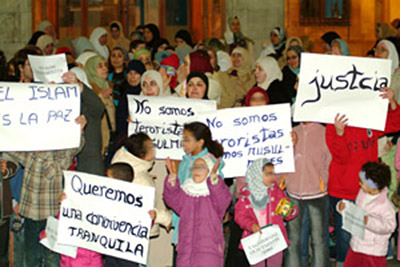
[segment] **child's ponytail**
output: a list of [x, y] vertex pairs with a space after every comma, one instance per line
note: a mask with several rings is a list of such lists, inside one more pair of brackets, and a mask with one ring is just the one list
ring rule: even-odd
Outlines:
[[184, 125], [184, 130], [187, 130], [191, 132], [197, 141], [203, 139], [204, 141], [204, 145], [208, 150], [211, 154], [212, 154], [217, 158], [221, 157], [224, 155], [224, 151], [223, 147], [219, 142], [212, 140], [212, 135], [210, 130], [204, 123], [198, 122], [193, 122]]

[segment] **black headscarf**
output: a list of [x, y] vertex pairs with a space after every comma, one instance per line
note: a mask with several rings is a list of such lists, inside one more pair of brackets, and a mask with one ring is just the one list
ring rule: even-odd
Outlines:
[[160, 32], [158, 28], [155, 24], [154, 24], [151, 23], [144, 26], [144, 29], [148, 29], [151, 33], [152, 31], [153, 38], [147, 44], [146, 42], [146, 47], [152, 51], [155, 49], [155, 42], [162, 37], [160, 37]]
[[191, 34], [186, 30], [179, 30], [175, 35], [175, 39], [178, 38], [183, 39], [186, 43], [188, 45], [191, 47], [193, 47], [193, 44]]
[[[206, 87], [205, 93], [202, 99], [204, 99], [208, 100], [209, 81], [207, 76], [203, 73], [199, 72], [192, 72], [187, 76], [186, 83], [189, 83], [190, 80], [195, 77], [200, 78], [205, 83]], [[186, 93], [186, 97], [189, 98], [188, 93]]]

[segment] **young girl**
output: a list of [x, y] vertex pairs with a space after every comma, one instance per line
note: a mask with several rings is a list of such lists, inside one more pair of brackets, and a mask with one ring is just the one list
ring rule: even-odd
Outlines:
[[[365, 232], [364, 239], [354, 236], [351, 237], [350, 248], [344, 263], [344, 267], [359, 266], [387, 266], [386, 259], [389, 238], [395, 229], [396, 225], [395, 211], [393, 205], [387, 196], [388, 190], [388, 186], [390, 183], [390, 170], [387, 165], [374, 162], [368, 162], [363, 165], [359, 174], [360, 184], [360, 189], [356, 199], [356, 204], [367, 213], [364, 218], [365, 226]], [[337, 209], [341, 214], [346, 208], [345, 203], [341, 201], [337, 204]]]
[[[117, 151], [112, 159], [111, 163], [128, 163], [133, 168], [135, 175], [134, 183], [148, 186], [155, 187], [155, 181], [149, 172], [153, 167], [155, 159], [155, 151], [153, 142], [149, 136], [144, 133], [135, 133], [125, 140], [124, 146]], [[155, 237], [159, 235], [160, 225], [167, 227], [171, 224], [171, 212], [164, 207], [157, 199], [161, 199], [157, 197], [160, 192], [156, 190], [156, 195], [155, 207], [156, 215], [154, 224], [151, 229], [150, 233], [150, 237]]]
[[[274, 165], [264, 158], [260, 158], [251, 163], [246, 173], [246, 178], [247, 186], [243, 187], [239, 201], [235, 204], [235, 220], [240, 227], [244, 230], [242, 238], [246, 237], [255, 232], [260, 232], [262, 227], [269, 224], [277, 224], [280, 228], [284, 236], [287, 243], [289, 244], [286, 231], [282, 217], [276, 214], [275, 211], [281, 199], [286, 197], [284, 191], [280, 189], [274, 178]], [[266, 260], [252, 266], [262, 267], [263, 266], [282, 266], [282, 262], [283, 252], [279, 252]], [[295, 207], [289, 211], [289, 215], [284, 220], [292, 220], [297, 214], [297, 208]]]
[[[178, 177], [180, 184], [184, 184], [185, 180], [191, 178], [191, 174], [190, 170], [192, 166], [194, 161], [198, 158], [203, 157], [208, 157], [215, 163], [217, 158], [223, 156], [223, 149], [222, 145], [217, 142], [212, 140], [211, 132], [209, 128], [204, 124], [200, 122], [192, 122], [184, 125], [183, 142], [182, 142], [185, 153], [184, 157], [179, 166], [178, 173]], [[173, 245], [177, 245], [178, 241], [178, 236], [179, 216], [175, 213], [173, 213], [172, 220], [172, 226], [174, 230], [172, 241]], [[221, 160], [221, 162], [218, 166], [219, 175], [223, 176], [221, 170], [224, 164]]]
[[214, 165], [213, 161], [210, 157], [204, 156], [194, 160], [191, 170], [191, 178], [187, 178], [182, 184], [176, 176], [176, 169], [174, 163], [167, 159], [167, 166], [170, 173], [169, 177], [165, 180], [164, 191], [164, 197], [166, 204], [170, 206], [174, 211], [180, 215], [181, 220], [179, 232], [180, 240], [178, 245], [177, 266], [212, 266], [223, 267], [224, 243], [222, 221], [226, 210], [231, 200], [231, 195], [221, 176], [217, 176], [216, 174], [220, 160]]

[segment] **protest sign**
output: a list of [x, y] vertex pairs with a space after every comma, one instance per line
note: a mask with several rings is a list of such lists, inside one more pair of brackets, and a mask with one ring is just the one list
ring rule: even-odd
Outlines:
[[362, 239], [364, 238], [365, 230], [365, 224], [364, 220], [365, 212], [359, 207], [353, 203], [349, 201], [345, 200], [342, 201], [345, 203], [345, 208], [342, 213], [343, 219], [343, 224], [342, 228], [347, 231], [353, 235], [358, 237]]
[[21, 83], [0, 83], [0, 151], [38, 151], [64, 149], [78, 147], [80, 143], [80, 126], [74, 121], [80, 114], [80, 93], [79, 86], [75, 84], [43, 84]]
[[63, 82], [62, 77], [64, 73], [68, 72], [68, 67], [65, 54], [56, 54], [58, 55], [42, 56], [32, 55], [28, 55], [28, 57], [33, 74], [34, 81], [36, 82], [51, 83], [49, 82], [61, 83]]
[[128, 97], [129, 113], [132, 121], [129, 125], [128, 131], [129, 135], [139, 132], [147, 133], [153, 140], [157, 151], [156, 154], [157, 159], [165, 159], [169, 157], [176, 160], [181, 160], [184, 153], [181, 144], [183, 132], [183, 124], [193, 121], [198, 114], [203, 111], [216, 111], [216, 101], [193, 99], [170, 97], [149, 97], [130, 95]]
[[253, 234], [245, 238], [241, 239], [241, 243], [245, 252], [247, 258], [250, 264], [254, 265], [280, 252], [287, 248], [287, 244], [281, 231], [278, 225], [270, 225], [261, 229], [261, 233], [259, 232]]
[[77, 247], [75, 246], [65, 245], [59, 244], [57, 243], [58, 227], [58, 220], [55, 218], [51, 216], [52, 217], [48, 217], [46, 226], [46, 230], [45, 230], [47, 237], [42, 239], [40, 243], [49, 249], [60, 254], [66, 255], [73, 258], [76, 258], [77, 251]]
[[222, 109], [215, 112], [201, 113], [198, 119], [205, 123], [211, 130], [213, 139], [222, 144], [224, 148], [224, 154], [223, 158], [225, 165], [223, 172], [226, 177], [231, 177], [244, 176], [248, 166], [254, 160], [264, 157], [269, 159], [275, 166], [275, 171], [278, 173], [294, 171], [293, 147], [290, 133], [291, 131], [290, 108], [289, 104], [280, 104], [255, 107], [246, 107], [227, 109]]
[[153, 209], [155, 189], [151, 187], [130, 183], [100, 176], [77, 172], [64, 171], [66, 200], [62, 201], [58, 233], [58, 243], [66, 244], [84, 248], [108, 255], [139, 263], [146, 264], [148, 252], [151, 224], [151, 219], [148, 211]]
[[299, 80], [299, 86], [296, 98], [294, 117], [294, 121], [313, 121], [327, 123], [334, 123], [334, 119], [337, 113], [345, 114], [348, 119], [348, 125], [357, 127], [380, 130], [384, 130], [388, 108], [388, 100], [380, 98], [379, 88], [389, 86], [391, 77], [391, 61], [382, 59], [326, 55], [302, 53]]

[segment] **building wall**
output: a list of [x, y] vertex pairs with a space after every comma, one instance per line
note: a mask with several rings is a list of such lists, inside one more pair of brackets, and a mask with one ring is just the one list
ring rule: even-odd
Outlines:
[[240, 20], [243, 34], [255, 41], [255, 57], [257, 58], [262, 48], [261, 46], [265, 41], [269, 40], [270, 30], [277, 26], [283, 27], [285, 24], [285, 1], [281, 0], [226, 0], [226, 20], [230, 17], [238, 16]]
[[10, 60], [15, 52], [26, 45], [29, 40], [31, 36], [32, 24], [32, 11], [31, 0], [1, 0], [0, 19], [1, 30], [0, 31], [0, 50], [4, 51], [8, 60]]

